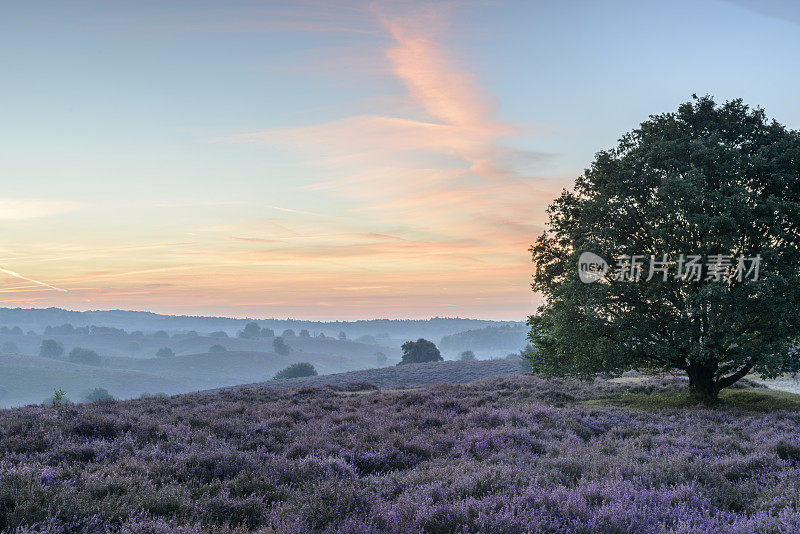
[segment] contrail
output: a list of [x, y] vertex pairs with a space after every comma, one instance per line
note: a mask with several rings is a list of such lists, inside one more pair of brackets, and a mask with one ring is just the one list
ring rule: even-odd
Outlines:
[[58, 291], [63, 292], [68, 292], [68, 290], [59, 288], [49, 284], [26, 277], [14, 271], [10, 270], [0, 267], [0, 272], [2, 272], [17, 278], [42, 286]]

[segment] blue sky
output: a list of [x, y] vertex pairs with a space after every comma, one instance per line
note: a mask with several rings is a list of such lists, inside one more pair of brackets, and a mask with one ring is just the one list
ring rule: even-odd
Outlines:
[[526, 248], [543, 229], [545, 205], [603, 150], [651, 114], [672, 111], [694, 93], [714, 95], [718, 100], [739, 97], [793, 128], [800, 126], [800, 107], [796, 102], [800, 7], [790, 2], [196, 2], [32, 2], [8, 6], [0, 23], [2, 59], [0, 154], [0, 220], [8, 236], [0, 245], [0, 305], [149, 309], [162, 312], [317, 318], [467, 316], [518, 320], [533, 311], [538, 298], [528, 289], [532, 268]]

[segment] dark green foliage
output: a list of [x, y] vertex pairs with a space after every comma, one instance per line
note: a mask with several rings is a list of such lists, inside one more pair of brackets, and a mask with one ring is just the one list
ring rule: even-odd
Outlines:
[[238, 332], [237, 337], [244, 339], [254, 339], [266, 337], [274, 337], [274, 331], [269, 328], [261, 328], [256, 322], [248, 322], [242, 331]]
[[313, 376], [317, 376], [317, 372], [313, 365], [307, 362], [299, 362], [291, 365], [275, 374], [273, 378], [275, 380], [295, 378]]
[[221, 338], [227, 338], [229, 337], [227, 333], [223, 331], [216, 331], [209, 334], [210, 337]]
[[168, 347], [161, 347], [156, 353], [156, 357], [161, 358], [170, 358], [175, 357], [175, 353], [174, 353], [173, 349], [172, 349]]
[[285, 341], [282, 337], [276, 337], [273, 341], [273, 347], [275, 352], [280, 355], [286, 356], [291, 353], [291, 348]]
[[[591, 167], [577, 180], [574, 191], [565, 191], [549, 208], [549, 229], [531, 249], [536, 267], [533, 289], [545, 296], [546, 302], [530, 320], [530, 338], [537, 351], [529, 353], [533, 370], [547, 374], [591, 376], [600, 372], [617, 373], [630, 369], [685, 371], [690, 379], [690, 388], [708, 402], [714, 402], [720, 390], [729, 386], [753, 370], [768, 378], [799, 367], [790, 350], [800, 333], [800, 134], [766, 118], [762, 110], [751, 110], [738, 99], [718, 106], [709, 96], [681, 105], [677, 112], [654, 116], [621, 139], [617, 148], [599, 153]], [[594, 252], [613, 265], [615, 256], [641, 254], [658, 258], [665, 253], [674, 260], [681, 254], [762, 257], [758, 281], [725, 277], [717, 281], [681, 280], [673, 276], [645, 281], [616, 281], [608, 273], [602, 281], [585, 285], [578, 279], [578, 258], [582, 252]]]
[[253, 339], [257, 338], [261, 336], [261, 329], [257, 323], [253, 322], [250, 322], [245, 325], [244, 329], [237, 334], [237, 337], [244, 339]]
[[64, 406], [72, 402], [69, 400], [65, 391], [61, 389], [57, 389], [53, 391], [53, 395], [44, 401], [45, 405], [53, 407], [59, 407]]
[[224, 346], [219, 344], [215, 344], [209, 348], [209, 353], [213, 353], [226, 352], [228, 349]]
[[295, 334], [294, 330], [290, 329], [285, 329], [287, 330], [284, 330], [281, 337], [295, 337], [296, 334]]
[[70, 362], [96, 366], [100, 365], [102, 360], [98, 353], [96, 351], [79, 347], [75, 347], [69, 352], [68, 359]]
[[340, 331], [340, 332], [338, 335], [338, 339], [343, 341], [346, 340], [347, 340], [347, 335], [344, 331]]
[[416, 341], [406, 341], [401, 347], [403, 354], [401, 362], [398, 365], [413, 363], [421, 363], [439, 361], [444, 361], [439, 350], [434, 343], [421, 338]]
[[470, 350], [467, 350], [460, 353], [460, 360], [463, 361], [472, 361], [476, 360], [476, 357], [474, 352]]
[[306, 329], [302, 329], [299, 334], [300, 337], [308, 338], [312, 337], [310, 335], [310, 332]]
[[57, 359], [63, 359], [65, 353], [65, 349], [62, 343], [52, 339], [46, 339], [42, 341], [40, 348], [39, 355], [41, 357]]

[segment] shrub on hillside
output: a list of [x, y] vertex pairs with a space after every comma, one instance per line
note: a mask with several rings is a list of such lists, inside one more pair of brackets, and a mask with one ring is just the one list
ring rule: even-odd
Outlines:
[[86, 394], [83, 398], [83, 402], [89, 403], [96, 402], [102, 402], [111, 401], [115, 398], [104, 388], [94, 388]]
[[213, 353], [226, 352], [227, 348], [224, 346], [220, 344], [215, 344], [210, 347], [208, 351], [209, 353]]
[[166, 393], [160, 392], [153, 394], [152, 394], [148, 392], [144, 392], [140, 395], [139, 399], [160, 398], [164, 398], [168, 396]]
[[285, 341], [282, 337], [278, 337], [273, 340], [273, 347], [276, 353], [285, 356], [291, 353], [291, 348]]
[[273, 378], [274, 380], [278, 380], [312, 376], [317, 376], [317, 372], [313, 365], [307, 362], [299, 362], [291, 365], [275, 374]]
[[42, 357], [56, 359], [62, 359], [65, 354], [65, 349], [63, 344], [53, 339], [46, 339], [42, 341], [39, 352], [39, 356]]
[[80, 364], [97, 366], [101, 364], [102, 360], [98, 353], [93, 350], [79, 347], [75, 347], [70, 352], [67, 359], [71, 362]]
[[159, 358], [170, 358], [175, 357], [175, 353], [174, 353], [173, 349], [172, 349], [168, 347], [161, 347], [156, 353], [156, 357]]
[[463, 361], [475, 361], [476, 359], [475, 353], [471, 350], [465, 350], [460, 353], [460, 360]]

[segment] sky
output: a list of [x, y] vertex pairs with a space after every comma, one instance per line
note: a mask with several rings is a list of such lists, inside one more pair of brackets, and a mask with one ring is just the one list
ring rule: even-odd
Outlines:
[[740, 98], [794, 129], [799, 128], [800, 5], [787, 1], [466, 1], [462, 2], [376, 1], [30, 1], [4, 5], [0, 34], [0, 306], [146, 310], [164, 313], [317, 319], [465, 317], [519, 321], [534, 312], [540, 298], [529, 289], [533, 269], [528, 248], [546, 227], [546, 206], [603, 151], [652, 114], [673, 111], [694, 93], [722, 100]]

